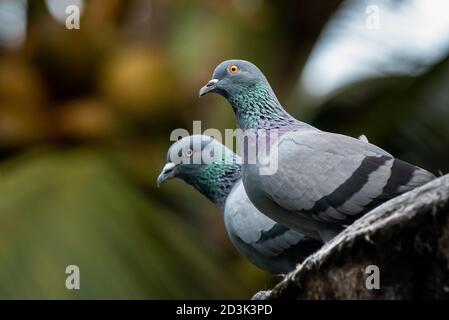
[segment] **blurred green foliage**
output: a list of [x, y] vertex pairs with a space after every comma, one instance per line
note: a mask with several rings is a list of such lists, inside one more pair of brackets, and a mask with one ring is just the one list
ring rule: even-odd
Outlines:
[[[170, 210], [148, 200], [122, 175], [120, 170], [111, 166], [105, 156], [100, 155], [98, 151], [84, 150], [58, 152], [49, 150], [23, 156], [2, 165], [3, 176], [0, 188], [0, 238], [1, 248], [0, 293], [2, 298], [85, 298], [136, 299], [151, 298], [156, 299], [185, 298], [192, 299], [204, 297], [221, 298], [246, 298], [250, 295], [255, 279], [234, 271], [238, 266], [231, 263], [209, 243], [205, 243], [192, 227], [185, 224]], [[65, 267], [74, 263], [80, 268], [81, 280], [81, 290], [67, 290], [65, 286]]]

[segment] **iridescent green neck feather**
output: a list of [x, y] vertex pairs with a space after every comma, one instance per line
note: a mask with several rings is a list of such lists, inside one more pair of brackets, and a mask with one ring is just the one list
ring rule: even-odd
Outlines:
[[200, 192], [215, 204], [223, 211], [226, 200], [235, 184], [241, 179], [241, 168], [239, 164], [212, 164], [210, 165], [204, 165], [199, 174], [190, 183]]
[[216, 205], [223, 211], [226, 200], [235, 184], [241, 179], [241, 166], [239, 157], [225, 146], [216, 144], [215, 148], [220, 148], [222, 152], [220, 160], [210, 164], [200, 164], [188, 174], [184, 175], [183, 179], [194, 187]]
[[237, 118], [239, 128], [244, 130], [249, 129], [271, 129], [294, 125], [296, 124], [297, 120], [292, 117], [283, 109], [269, 85], [262, 82], [249, 86], [242, 90], [237, 91], [227, 97], [233, 108]]

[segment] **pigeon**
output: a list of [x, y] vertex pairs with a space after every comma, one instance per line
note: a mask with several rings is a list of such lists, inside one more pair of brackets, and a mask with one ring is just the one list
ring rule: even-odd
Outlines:
[[[322, 246], [322, 242], [307, 237], [272, 220], [257, 210], [248, 199], [242, 184], [240, 158], [228, 148], [216, 140], [208, 136], [200, 135], [194, 135], [180, 139], [169, 148], [167, 155], [167, 162], [157, 180], [158, 187], [168, 179], [178, 177], [191, 185], [216, 205], [223, 214], [226, 229], [230, 239], [241, 255], [258, 267], [274, 274], [285, 274], [294, 269], [296, 265]], [[194, 161], [196, 155], [206, 154], [217, 153], [217, 158], [212, 161], [206, 161], [200, 156], [198, 162]]]
[[218, 65], [213, 73], [213, 79], [198, 91], [200, 96], [214, 92], [226, 98], [232, 107], [237, 119], [238, 128], [244, 131], [258, 131], [247, 142], [249, 148], [257, 150], [265, 143], [271, 146], [267, 158], [276, 163], [276, 169], [269, 174], [263, 173], [261, 161], [249, 162], [243, 153], [242, 179], [247, 195], [256, 208], [272, 219], [317, 240], [328, 241], [356, 219], [388, 200], [426, 183], [435, 178], [433, 174], [416, 166], [395, 158], [386, 151], [369, 142], [364, 138], [358, 139], [341, 134], [326, 132], [294, 118], [282, 107], [265, 76], [254, 64], [243, 60], [227, 60]]

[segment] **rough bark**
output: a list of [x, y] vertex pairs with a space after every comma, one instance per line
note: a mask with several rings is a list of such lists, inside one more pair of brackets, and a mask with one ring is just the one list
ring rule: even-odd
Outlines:
[[[385, 203], [358, 220], [313, 255], [308, 258], [271, 290], [257, 293], [252, 299], [449, 299], [449, 175], [445, 175], [425, 185], [400, 196]], [[371, 273], [365, 272], [368, 265], [375, 265], [379, 267], [380, 289], [367, 289], [366, 284], [367, 278]]]

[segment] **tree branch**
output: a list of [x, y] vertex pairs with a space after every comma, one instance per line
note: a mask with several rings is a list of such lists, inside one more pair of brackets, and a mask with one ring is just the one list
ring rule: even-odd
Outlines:
[[[449, 299], [449, 175], [445, 175], [383, 204], [355, 222], [317, 252], [308, 258], [271, 290], [257, 293], [252, 299], [431, 299]], [[371, 275], [366, 270], [369, 265], [379, 266], [380, 289], [366, 289], [367, 278]]]

